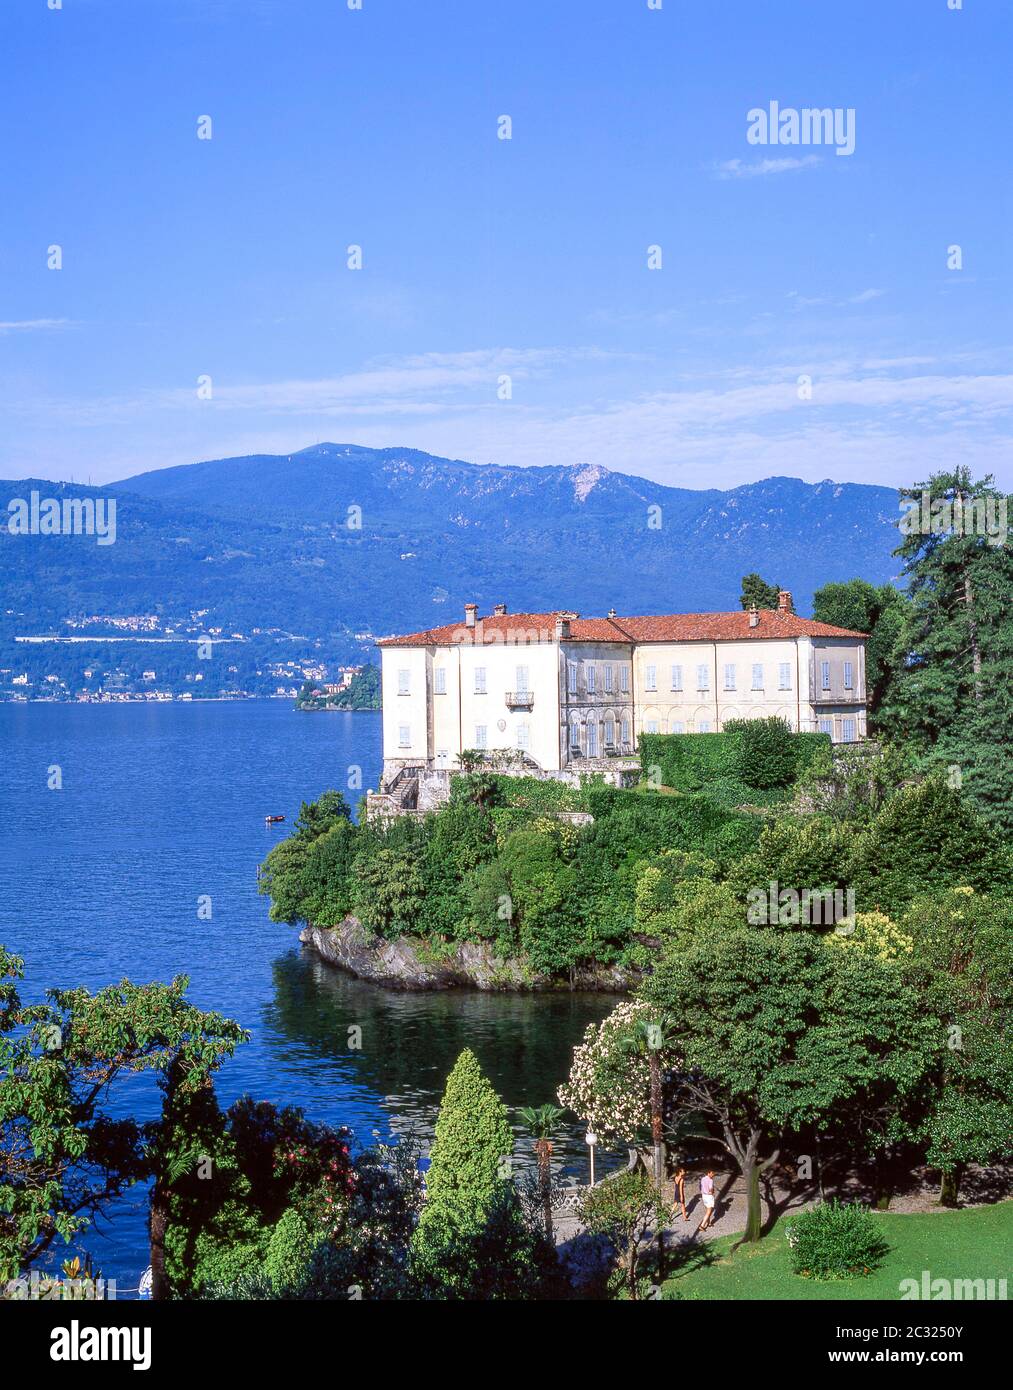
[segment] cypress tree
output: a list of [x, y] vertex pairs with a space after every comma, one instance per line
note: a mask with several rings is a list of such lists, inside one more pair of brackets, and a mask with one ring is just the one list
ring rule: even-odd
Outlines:
[[516, 1299], [534, 1296], [544, 1269], [544, 1255], [537, 1238], [524, 1224], [515, 1187], [505, 1171], [514, 1142], [505, 1106], [481, 1070], [474, 1054], [467, 1048], [460, 1054], [448, 1079], [436, 1125], [426, 1186], [426, 1199], [413, 1240], [413, 1269], [423, 1297], [442, 1299]]

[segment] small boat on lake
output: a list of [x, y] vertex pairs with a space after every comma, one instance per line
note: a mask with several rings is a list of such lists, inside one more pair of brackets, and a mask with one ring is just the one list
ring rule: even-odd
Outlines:
[[286, 819], [284, 815], [267, 815], [265, 818], [265, 824], [272, 824], [282, 822]]

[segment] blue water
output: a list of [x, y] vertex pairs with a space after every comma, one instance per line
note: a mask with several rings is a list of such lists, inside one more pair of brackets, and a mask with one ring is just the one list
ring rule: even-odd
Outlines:
[[[257, 894], [256, 868], [270, 847], [288, 832], [301, 804], [331, 787], [344, 791], [353, 806], [362, 792], [348, 786], [375, 787], [381, 764], [379, 715], [366, 712], [299, 714], [285, 700], [227, 703], [88, 705], [0, 704], [0, 941], [26, 960], [25, 1000], [41, 998], [46, 987], [82, 985], [95, 989], [126, 977], [140, 983], [188, 974], [192, 1001], [238, 1020], [253, 1036], [219, 1072], [217, 1088], [224, 1105], [242, 1094], [302, 1106], [315, 1119], [352, 1126], [361, 1141], [411, 1128], [428, 1137], [446, 1074], [463, 1045], [471, 1046], [509, 1106], [551, 1101], [587, 1023], [603, 1015], [616, 1001], [589, 995], [516, 996], [457, 991], [435, 994], [400, 994], [350, 979], [298, 944], [296, 929], [268, 921], [268, 901]], [[82, 1243], [106, 1276], [131, 1289], [147, 1264], [146, 1191], [137, 1186]], [[109, 1108], [144, 1120], [158, 1115], [159, 1095], [151, 1078], [133, 1078], [120, 1087]], [[583, 1173], [585, 1150], [574, 1132], [558, 1148], [565, 1167]], [[362, 1026], [362, 1052], [347, 1051], [348, 1028]], [[211, 896], [211, 920], [198, 919], [198, 897]], [[264, 827], [268, 813], [286, 815], [285, 825]], [[62, 789], [47, 787], [53, 766], [59, 766]]]

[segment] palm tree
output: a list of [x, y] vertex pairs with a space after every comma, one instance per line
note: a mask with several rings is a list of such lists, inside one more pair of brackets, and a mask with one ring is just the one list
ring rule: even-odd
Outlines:
[[631, 1032], [622, 1039], [620, 1045], [623, 1051], [647, 1058], [650, 1078], [650, 1103], [654, 1177], [655, 1184], [660, 1193], [665, 1171], [665, 1146], [663, 1120], [662, 1052], [672, 1046], [672, 1019], [666, 1014], [653, 1019], [641, 1018]]
[[536, 1107], [522, 1107], [517, 1112], [521, 1120], [535, 1141], [535, 1151], [538, 1167], [538, 1175], [546, 1237], [551, 1243], [553, 1236], [551, 1186], [551, 1172], [552, 1138], [558, 1131], [565, 1112], [551, 1103]]

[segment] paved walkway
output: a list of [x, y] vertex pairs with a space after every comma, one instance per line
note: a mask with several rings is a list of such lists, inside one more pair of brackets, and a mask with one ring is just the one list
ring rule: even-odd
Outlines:
[[[688, 1255], [694, 1245], [701, 1249], [711, 1240], [740, 1233], [745, 1229], [747, 1205], [745, 1185], [740, 1174], [716, 1173], [717, 1214], [711, 1226], [702, 1235], [698, 1229], [705, 1213], [699, 1193], [699, 1173], [686, 1183], [688, 1221], [677, 1212], [664, 1229], [664, 1245], [672, 1253], [682, 1246]], [[606, 1257], [604, 1249], [600, 1244], [586, 1250], [581, 1239], [582, 1227], [575, 1213], [555, 1213], [554, 1223], [557, 1247], [571, 1268], [571, 1276], [577, 1284], [582, 1283]], [[814, 1187], [811, 1192], [789, 1194], [783, 1191], [776, 1192], [779, 1219], [813, 1205], [818, 1195]], [[765, 1191], [761, 1187], [761, 1205], [765, 1229], [773, 1215]], [[674, 1202], [674, 1185], [666, 1180], [663, 1197], [669, 1206]], [[644, 1243], [645, 1250], [654, 1243], [653, 1233]]]

